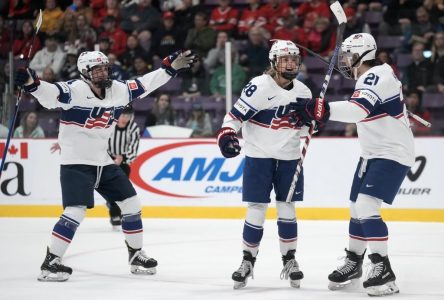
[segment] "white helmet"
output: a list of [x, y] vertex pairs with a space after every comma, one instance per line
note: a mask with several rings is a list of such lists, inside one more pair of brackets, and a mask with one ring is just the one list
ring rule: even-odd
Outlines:
[[[292, 41], [288, 40], [271, 40], [274, 41], [269, 52], [269, 60], [272, 68], [277, 71], [276, 65], [277, 63], [277, 59], [281, 56], [285, 56], [289, 55], [296, 56], [298, 60], [297, 67], [299, 68], [301, 61], [300, 53], [299, 49]], [[296, 72], [281, 72], [280, 75], [286, 79], [291, 80], [295, 78], [297, 74], [297, 70]]]
[[107, 56], [103, 53], [99, 51], [87, 51], [81, 53], [78, 58], [77, 63], [77, 67], [82, 79], [88, 83], [93, 84], [101, 88], [108, 88], [112, 85], [112, 81], [109, 77], [111, 74], [110, 69], [108, 72], [108, 78], [97, 81], [93, 81], [91, 73], [92, 69], [97, 66], [105, 66], [109, 67], [109, 60]]
[[357, 79], [357, 68], [361, 66], [364, 61], [374, 60], [377, 48], [376, 42], [372, 35], [365, 33], [358, 33], [350, 36], [342, 43], [338, 58], [338, 65], [339, 69], [343, 75], [347, 78], [352, 79], [352, 78]]

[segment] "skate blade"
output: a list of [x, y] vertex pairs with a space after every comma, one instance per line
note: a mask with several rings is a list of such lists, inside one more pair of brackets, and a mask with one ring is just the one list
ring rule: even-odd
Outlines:
[[300, 288], [300, 280], [290, 280], [290, 286], [294, 288]]
[[247, 284], [247, 279], [244, 279], [246, 280], [242, 282], [234, 281], [233, 289], [239, 289], [244, 288]]
[[71, 274], [63, 272], [54, 273], [48, 272], [50, 271], [43, 270], [39, 276], [38, 276], [37, 280], [43, 282], [63, 282], [68, 280]]
[[139, 266], [131, 266], [131, 273], [137, 275], [152, 275], [156, 274], [156, 269], [155, 267], [151, 268], [143, 268]]
[[351, 289], [355, 289], [359, 288], [359, 284], [360, 282], [359, 278], [355, 279], [352, 279], [348, 281], [342, 282], [344, 283], [339, 283], [330, 281], [328, 287], [328, 289], [333, 291], [340, 290]]
[[399, 293], [399, 289], [396, 285], [394, 281], [392, 281], [380, 286], [374, 286], [366, 288], [366, 291], [369, 296], [374, 297], [387, 296]]

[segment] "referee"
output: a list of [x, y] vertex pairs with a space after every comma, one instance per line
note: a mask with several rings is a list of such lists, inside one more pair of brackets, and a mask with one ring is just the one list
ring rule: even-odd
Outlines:
[[[138, 126], [134, 121], [134, 113], [131, 107], [127, 106], [121, 114], [117, 122], [115, 129], [108, 142], [108, 153], [112, 158], [117, 166], [118, 164], [129, 178], [130, 170], [130, 164], [133, 162], [137, 155], [140, 137], [140, 131]], [[116, 230], [121, 224], [121, 213], [120, 209], [116, 203], [111, 201], [106, 203], [109, 209], [110, 219], [111, 224]]]

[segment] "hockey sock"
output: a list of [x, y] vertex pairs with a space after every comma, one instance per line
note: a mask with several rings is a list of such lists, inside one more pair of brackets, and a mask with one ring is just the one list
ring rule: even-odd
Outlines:
[[49, 247], [50, 253], [54, 254], [60, 257], [64, 255], [71, 242], [78, 227], [82, 221], [85, 215], [86, 207], [66, 207], [58, 222], [54, 226], [50, 240], [50, 245]]
[[246, 250], [252, 253], [253, 257], [257, 257], [256, 256], [258, 252], [258, 248], [263, 235], [263, 226], [256, 226], [246, 221], [245, 220], [243, 231], [243, 238], [244, 250]]
[[386, 224], [379, 215], [375, 215], [365, 219], [361, 220], [364, 233], [368, 242], [371, 253], [377, 253], [383, 256], [387, 256], [388, 240], [388, 229]]
[[362, 255], [363, 254], [365, 250], [367, 245], [367, 241], [362, 227], [361, 221], [357, 219], [353, 218], [351, 218], [349, 224], [349, 248], [348, 250], [353, 252], [358, 255]]
[[295, 218], [292, 219], [278, 218], [277, 222], [279, 238], [280, 250], [282, 255], [286, 255], [289, 250], [295, 250], [297, 245], [297, 241], [298, 231], [297, 223]]
[[143, 227], [141, 217], [141, 213], [140, 211], [134, 214], [126, 214], [122, 215], [122, 230], [125, 236], [125, 238], [129, 246], [134, 249], [141, 249], [143, 244]]

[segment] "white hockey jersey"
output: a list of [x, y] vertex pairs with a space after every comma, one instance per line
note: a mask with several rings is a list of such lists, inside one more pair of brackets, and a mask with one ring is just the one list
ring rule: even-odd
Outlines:
[[[366, 117], [357, 123], [357, 128], [359, 140], [362, 150], [362, 157], [367, 159], [378, 158], [390, 159], [407, 166], [412, 166], [415, 160], [413, 135], [410, 126], [402, 92], [402, 85], [389, 65], [385, 64], [373, 67], [359, 77], [356, 84], [354, 93], [349, 101], [357, 105], [365, 111]], [[334, 105], [330, 108], [334, 109]]]
[[112, 133], [117, 120], [124, 107], [135, 99], [143, 97], [167, 82], [171, 77], [162, 69], [158, 69], [134, 80], [123, 81], [113, 80], [112, 86], [106, 90], [104, 99], [97, 98], [92, 91], [87, 83], [82, 80], [73, 80], [66, 82], [59, 82], [52, 84], [42, 81], [37, 90], [32, 93], [45, 108], [62, 108], [58, 140], [61, 148], [61, 164], [82, 164], [98, 166], [108, 165], [113, 163], [107, 152], [108, 140]]
[[240, 97], [234, 105], [232, 109], [225, 117], [222, 127], [228, 127], [238, 131], [242, 128], [242, 132], [245, 143], [242, 150], [248, 157], [263, 158], [271, 158], [283, 160], [292, 160], [300, 158], [300, 138], [301, 134], [307, 134], [308, 129], [305, 125], [303, 129], [295, 127], [289, 123], [288, 116], [290, 110], [289, 103], [294, 103], [300, 99], [312, 99], [311, 91], [301, 82], [295, 79], [291, 90], [287, 90], [280, 87], [270, 75], [265, 74], [254, 78], [245, 86]]

